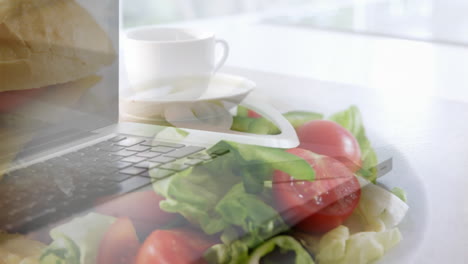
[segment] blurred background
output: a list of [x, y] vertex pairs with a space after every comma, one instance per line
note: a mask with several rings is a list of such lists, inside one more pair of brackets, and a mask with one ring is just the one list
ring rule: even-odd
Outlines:
[[462, 0], [333, 0], [193, 0], [123, 0], [124, 20], [124, 27], [128, 28], [142, 25], [171, 23], [201, 19], [248, 14], [263, 18], [269, 23], [288, 24], [305, 27], [318, 27], [336, 30], [350, 30], [362, 33], [382, 34], [413, 39], [425, 39], [444, 42], [451, 44], [468, 44], [468, 1]]
[[294, 75], [370, 88], [388, 92], [416, 96], [436, 96], [468, 102], [468, 81], [468, 48], [468, 0], [463, 0], [122, 0], [122, 28], [127, 29], [145, 25], [198, 27], [211, 30], [229, 42], [232, 51], [225, 66]]
[[298, 6], [315, 2], [325, 2], [321, 0], [231, 0], [142, 0], [123, 0], [124, 10], [124, 23], [125, 27], [130, 27], [149, 24], [158, 24], [211, 17], [215, 17], [239, 14], [246, 13], [259, 12], [293, 6]]

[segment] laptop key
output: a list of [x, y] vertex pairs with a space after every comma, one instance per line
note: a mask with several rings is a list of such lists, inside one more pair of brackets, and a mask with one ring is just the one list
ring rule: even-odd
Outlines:
[[112, 155], [124, 157], [128, 157], [136, 154], [137, 152], [130, 151], [124, 150], [120, 150], [122, 151], [118, 151], [110, 154]]
[[146, 158], [134, 156], [130, 156], [132, 157], [128, 157], [121, 160], [123, 162], [138, 163], [142, 162], [142, 161], [146, 160]]
[[116, 144], [116, 145], [126, 147], [131, 147], [140, 143], [144, 142], [146, 140], [134, 138], [128, 138], [117, 143]]
[[161, 179], [166, 178], [176, 173], [175, 171], [158, 168], [157, 169], [153, 169], [149, 171], [149, 176], [151, 179], [155, 179], [157, 180]]
[[160, 166], [160, 168], [169, 170], [178, 171], [182, 171], [188, 168], [189, 168], [189, 166], [184, 164], [174, 163], [171, 163], [167, 164]]
[[150, 149], [150, 147], [146, 146], [136, 145], [138, 146], [133, 146], [127, 149], [127, 150], [131, 151], [142, 152], [146, 151]]
[[158, 147], [153, 147], [150, 151], [154, 152], [163, 153], [165, 154], [171, 152], [175, 150], [175, 148], [166, 147], [162, 146], [156, 146]]
[[186, 146], [184, 144], [180, 144], [167, 142], [154, 142], [154, 146], [160, 146], [174, 148], [182, 148]]
[[132, 177], [125, 181], [120, 183], [120, 193], [126, 193], [151, 185], [151, 181], [148, 177], [144, 177], [137, 176], [133, 177]]
[[193, 159], [189, 159], [183, 163], [190, 166], [194, 166], [200, 164], [204, 162], [203, 160]]
[[162, 155], [161, 153], [153, 152], [144, 152], [143, 153], [139, 153], [135, 156], [141, 157], [150, 158], [152, 158]]
[[132, 175], [120, 173], [116, 173], [114, 174], [109, 176], [108, 179], [112, 181], [121, 182], [122, 182], [134, 176]]
[[120, 173], [124, 174], [133, 175], [137, 175], [142, 173], [146, 170], [145, 169], [133, 167], [130, 167], [120, 171]]
[[189, 146], [177, 150], [167, 154], [164, 156], [175, 158], [183, 158], [195, 153], [196, 153], [205, 149], [206, 148], [201, 147]]
[[119, 142], [128, 138], [124, 136], [117, 136], [115, 137], [110, 139], [107, 141], [114, 142]]
[[141, 146], [145, 146], [149, 147], [156, 146], [156, 144], [153, 144], [153, 139], [150, 139], [146, 140], [140, 143]]
[[132, 163], [128, 162], [119, 161], [111, 164], [109, 165], [117, 169], [123, 169], [128, 167], [132, 165]]
[[144, 172], [138, 175], [138, 176], [143, 177], [148, 177], [149, 179], [150, 175], [148, 170]]
[[190, 159], [198, 159], [206, 161], [213, 159], [213, 157], [204, 153], [197, 153], [193, 155], [191, 155], [187, 158]]
[[134, 166], [134, 167], [139, 168], [145, 169], [149, 169], [157, 167], [161, 165], [161, 163], [146, 161], [144, 161], [135, 165]]
[[168, 157], [160, 156], [157, 157], [150, 160], [152, 162], [162, 163], [163, 164], [175, 161], [176, 159]]

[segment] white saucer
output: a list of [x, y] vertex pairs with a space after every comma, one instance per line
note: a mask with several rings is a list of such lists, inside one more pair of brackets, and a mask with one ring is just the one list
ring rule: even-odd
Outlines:
[[[161, 87], [152, 91], [136, 92], [132, 94], [130, 90], [125, 91], [129, 96], [122, 95], [120, 101], [121, 122], [139, 122], [159, 124], [168, 123], [175, 127], [227, 133], [222, 135], [228, 135], [231, 140], [246, 144], [254, 144], [272, 147], [289, 148], [296, 147], [299, 143], [295, 130], [279, 111], [259, 99], [253, 99], [248, 96], [256, 86], [254, 82], [239, 76], [224, 74], [217, 74], [207, 78], [187, 78], [175, 81], [168, 87]], [[277, 135], [259, 135], [239, 132], [230, 130], [233, 120], [231, 112], [237, 105], [242, 105], [257, 112], [269, 120], [278, 127], [281, 132]], [[219, 140], [227, 137], [217, 138], [213, 136], [213, 140]]]
[[239, 76], [224, 74], [217, 74], [211, 76], [189, 77], [171, 81], [170, 85], [160, 86], [151, 90], [136, 92], [124, 99], [126, 101], [132, 101], [140, 103], [188, 103], [204, 101], [226, 100], [232, 102], [240, 102], [256, 87], [255, 83], [245, 78]]

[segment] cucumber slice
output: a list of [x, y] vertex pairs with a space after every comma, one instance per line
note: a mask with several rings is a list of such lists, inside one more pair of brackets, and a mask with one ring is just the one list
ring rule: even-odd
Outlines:
[[300, 111], [292, 111], [284, 114], [284, 116], [292, 125], [292, 126], [296, 129], [301, 126], [310, 121], [323, 119], [325, 117], [321, 114], [312, 112]]

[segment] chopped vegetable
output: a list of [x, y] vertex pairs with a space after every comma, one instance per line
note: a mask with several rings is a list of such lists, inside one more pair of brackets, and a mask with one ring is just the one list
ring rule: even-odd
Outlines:
[[371, 263], [379, 259], [390, 249], [400, 242], [401, 238], [401, 234], [397, 228], [381, 232], [363, 232], [350, 235], [348, 228], [344, 226], [340, 226], [326, 234], [322, 238], [319, 245], [319, 250], [317, 256], [318, 263], [323, 264], [366, 264]]
[[350, 108], [344, 111], [334, 114], [328, 119], [339, 124], [345, 128], [354, 135], [359, 144], [361, 152], [362, 167], [358, 174], [362, 176], [371, 182], [375, 183], [377, 176], [377, 168], [375, 167], [378, 163], [377, 156], [371, 145], [371, 144], [366, 135], [361, 116], [359, 109], [355, 106], [351, 106]]
[[295, 253], [295, 257], [294, 264], [315, 264], [312, 258], [306, 250], [302, 246], [298, 241], [293, 238], [289, 236], [277, 236], [266, 242], [262, 245], [254, 250], [252, 254], [247, 263], [250, 264], [260, 264], [260, 259], [267, 255], [277, 248], [283, 253], [285, 253], [289, 251], [293, 251]]
[[311, 121], [323, 119], [324, 116], [321, 114], [312, 112], [300, 111], [291, 111], [284, 114], [284, 117], [290, 122], [292, 126], [296, 129], [307, 123]]
[[43, 253], [40, 259], [40, 264], [80, 264], [80, 249], [71, 239], [64, 235], [60, 236], [57, 236], [52, 244], [48, 246], [46, 250]]
[[358, 205], [357, 212], [367, 224], [369, 226], [373, 226], [380, 221], [384, 224], [387, 229], [397, 226], [404, 218], [409, 208], [410, 207], [397, 196], [383, 188], [374, 184], [368, 184], [368, 182], [360, 178], [361, 186], [363, 186], [361, 192], [361, 199]]
[[[73, 219], [72, 221], [57, 227], [51, 230], [50, 234], [54, 241], [48, 249], [63, 248], [63, 256], [73, 256], [80, 255], [80, 264], [95, 264], [97, 257], [100, 243], [106, 232], [113, 223], [115, 222], [116, 218], [95, 213], [91, 213], [85, 216]], [[75, 252], [75, 248], [70, 241], [79, 248], [79, 254]], [[41, 262], [41, 264], [49, 264], [49, 262]]]
[[392, 189], [392, 193], [398, 197], [399, 198], [406, 203], [407, 201], [407, 199], [406, 192], [402, 189], [398, 187], [396, 187]]

